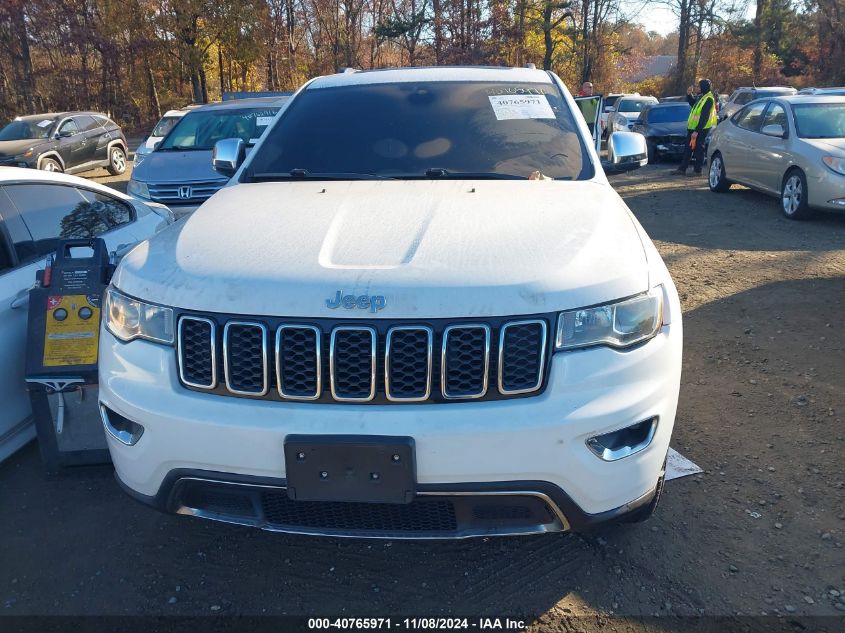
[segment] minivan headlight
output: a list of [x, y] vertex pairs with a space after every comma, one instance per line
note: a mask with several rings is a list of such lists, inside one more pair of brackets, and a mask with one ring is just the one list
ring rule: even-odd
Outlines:
[[832, 170], [842, 175], [845, 175], [845, 158], [833, 156], [824, 156], [822, 159], [826, 166]]
[[130, 180], [127, 186], [127, 193], [130, 195], [146, 199], [150, 198], [148, 187], [146, 183], [133, 179]]
[[104, 306], [104, 318], [107, 329], [118, 338], [126, 342], [139, 338], [159, 343], [172, 344], [174, 340], [173, 311], [171, 308], [147, 303], [124, 295], [113, 287], [109, 287], [106, 291]]
[[567, 350], [598, 345], [604, 345], [616, 348], [625, 348], [654, 337], [659, 331], [663, 323], [663, 294], [662, 287], [658, 286], [647, 293], [622, 301], [594, 307], [568, 311], [559, 314], [556, 338], [556, 350]]

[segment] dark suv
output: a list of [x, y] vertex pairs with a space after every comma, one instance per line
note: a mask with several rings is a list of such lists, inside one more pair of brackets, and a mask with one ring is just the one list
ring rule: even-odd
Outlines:
[[93, 112], [63, 112], [18, 117], [0, 130], [0, 166], [15, 166], [70, 173], [77, 173], [104, 167], [113, 175], [122, 174], [126, 169], [128, 152], [126, 139], [119, 126], [104, 114]]

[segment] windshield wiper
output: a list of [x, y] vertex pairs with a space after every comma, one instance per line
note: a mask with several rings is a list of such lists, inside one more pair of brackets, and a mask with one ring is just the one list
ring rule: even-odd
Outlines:
[[509, 180], [518, 179], [527, 179], [526, 177], [517, 175], [492, 172], [455, 172], [442, 168], [428, 168], [425, 172], [425, 178], [473, 180], [491, 179], [505, 179]]
[[156, 151], [206, 151], [211, 148], [206, 148], [194, 146], [175, 145], [167, 147], [161, 148], [157, 148]]
[[379, 180], [390, 179], [390, 177], [373, 174], [349, 172], [312, 172], [306, 169], [300, 168], [296, 168], [286, 172], [253, 173], [249, 177], [251, 181], [298, 180], [304, 180], [308, 179], [319, 180]]

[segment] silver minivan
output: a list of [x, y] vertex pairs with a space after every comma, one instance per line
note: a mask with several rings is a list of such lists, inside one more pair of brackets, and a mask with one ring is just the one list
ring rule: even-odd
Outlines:
[[211, 168], [211, 155], [214, 144], [219, 140], [227, 138], [241, 138], [248, 150], [258, 141], [288, 97], [271, 97], [236, 100], [206, 105], [192, 110], [183, 117], [133, 171], [127, 190], [130, 195], [143, 199], [166, 204], [178, 218], [191, 213], [227, 183], [227, 179]]

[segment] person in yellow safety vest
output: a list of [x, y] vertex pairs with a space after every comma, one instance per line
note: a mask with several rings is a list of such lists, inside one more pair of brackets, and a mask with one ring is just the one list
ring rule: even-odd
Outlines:
[[684, 176], [692, 158], [695, 159], [694, 168], [695, 174], [700, 175], [702, 171], [704, 156], [704, 141], [711, 128], [717, 124], [717, 101], [709, 79], [699, 80], [700, 96], [697, 98], [692, 95], [692, 86], [688, 90], [687, 99], [692, 108], [689, 115], [687, 125], [687, 140], [680, 166], [671, 173]]

